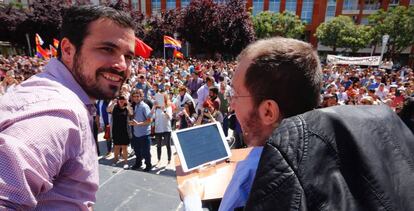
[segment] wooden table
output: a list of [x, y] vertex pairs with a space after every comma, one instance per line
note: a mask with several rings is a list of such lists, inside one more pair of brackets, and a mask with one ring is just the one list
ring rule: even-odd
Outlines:
[[242, 149], [235, 149], [231, 150], [232, 154], [230, 158], [230, 162], [222, 161], [213, 166], [209, 166], [201, 169], [185, 173], [183, 171], [179, 158], [177, 154], [174, 155], [174, 157], [176, 168], [177, 181], [178, 185], [183, 184], [187, 179], [194, 178], [199, 178], [201, 182], [204, 186], [204, 195], [202, 200], [207, 200], [218, 199], [222, 198], [228, 185], [229, 185], [238, 161], [244, 160], [253, 148], [244, 148]]

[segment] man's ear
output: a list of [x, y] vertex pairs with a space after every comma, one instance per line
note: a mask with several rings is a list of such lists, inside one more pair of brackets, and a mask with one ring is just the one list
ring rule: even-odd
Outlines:
[[264, 100], [259, 106], [258, 110], [259, 110], [260, 119], [264, 125], [272, 126], [276, 124], [281, 116], [278, 104], [273, 100], [267, 99], [269, 100]]
[[75, 46], [71, 43], [69, 39], [65, 38], [64, 37], [61, 41], [61, 60], [66, 66], [69, 70], [71, 70], [73, 66], [74, 58], [75, 53], [76, 55], [76, 50]]

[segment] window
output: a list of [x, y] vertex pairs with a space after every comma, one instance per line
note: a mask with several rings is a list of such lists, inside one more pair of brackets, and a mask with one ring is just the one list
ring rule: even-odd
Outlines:
[[263, 11], [264, 5], [264, 0], [253, 0], [253, 14], [254, 16]]
[[291, 13], [296, 14], [296, 4], [297, 4], [296, 0], [286, 0], [285, 10], [288, 11], [293, 12]]
[[187, 7], [190, 3], [190, 0], [182, 0], [181, 3], [181, 8]]
[[131, 4], [132, 8], [134, 11], [139, 9], [138, 0], [131, 0]]
[[215, 3], [220, 4], [225, 4], [226, 2], [226, 0], [214, 0]]
[[336, 9], [336, 0], [328, 0], [327, 5], [325, 20], [325, 21], [329, 21], [330, 20], [334, 17], [335, 17]]
[[276, 13], [279, 13], [280, 11], [280, 2], [282, 1], [278, 0], [269, 0], [269, 11]]
[[176, 8], [176, 1], [174, 0], [166, 0], [166, 10], [171, 10]]
[[343, 9], [344, 10], [357, 10], [358, 8], [358, 0], [344, 0]]
[[369, 22], [368, 17], [364, 17], [361, 19], [361, 23], [360, 24], [364, 25], [368, 25]]
[[[399, 0], [390, 0], [389, 6], [395, 6], [399, 5]], [[410, 0], [410, 2], [411, 2], [411, 1]]]
[[160, 14], [161, 12], [161, 0], [151, 0], [151, 4], [152, 12], [153, 15]]
[[301, 20], [309, 24], [311, 22], [312, 18], [314, 2], [313, 0], [303, 0], [301, 16]]
[[380, 7], [380, 1], [378, 0], [365, 0], [364, 5], [364, 10], [378, 10]]

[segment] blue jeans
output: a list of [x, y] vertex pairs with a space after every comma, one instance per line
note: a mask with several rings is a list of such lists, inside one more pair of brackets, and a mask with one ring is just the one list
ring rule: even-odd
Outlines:
[[144, 159], [147, 168], [152, 166], [151, 163], [151, 156], [150, 151], [151, 141], [149, 135], [148, 135], [137, 137], [134, 134], [132, 140], [131, 145], [135, 152], [136, 158], [136, 165], [139, 167], [143, 166], [142, 165], [142, 159]]

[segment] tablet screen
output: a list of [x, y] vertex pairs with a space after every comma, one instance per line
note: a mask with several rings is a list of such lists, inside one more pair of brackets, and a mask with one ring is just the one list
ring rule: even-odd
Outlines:
[[180, 131], [176, 131], [176, 138], [179, 143], [180, 151], [181, 151], [188, 169], [192, 169], [198, 166], [211, 162], [223, 159], [229, 157], [229, 148], [226, 141], [221, 133], [223, 132], [219, 130], [219, 124], [210, 124], [203, 126], [187, 129]]

